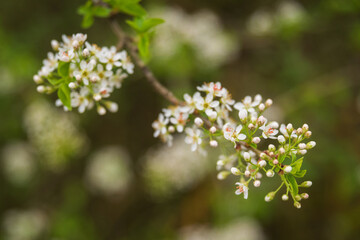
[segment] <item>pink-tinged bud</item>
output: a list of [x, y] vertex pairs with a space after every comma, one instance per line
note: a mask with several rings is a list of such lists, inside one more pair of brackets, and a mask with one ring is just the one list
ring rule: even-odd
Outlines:
[[215, 126], [213, 126], [208, 130], [212, 133], [215, 133], [217, 130]]
[[302, 128], [298, 128], [296, 131], [297, 135], [301, 135], [303, 133], [303, 129]]
[[262, 178], [262, 174], [258, 172], [258, 174], [257, 172], [255, 178], [257, 179], [261, 179]]
[[284, 194], [282, 196], [282, 200], [285, 201], [287, 201], [289, 199], [288, 195]]
[[270, 107], [273, 103], [272, 99], [267, 99], [265, 102], [266, 107]]
[[265, 109], [265, 106], [262, 102], [259, 106], [259, 110], [262, 111], [266, 110]]
[[312, 134], [312, 132], [311, 131], [307, 131], [305, 134], [306, 139], [307, 138], [310, 138]]
[[302, 128], [304, 131], [308, 131], [309, 127], [308, 124], [303, 124]]
[[233, 167], [230, 169], [232, 174], [235, 175], [240, 175], [241, 173], [239, 169], [235, 167]]
[[301, 196], [302, 199], [308, 199], [309, 197], [310, 196], [306, 193], [302, 193]]
[[201, 127], [203, 124], [203, 120], [201, 118], [197, 117], [196, 117], [194, 121], [195, 124], [199, 127]]
[[250, 123], [248, 126], [248, 127], [250, 130], [254, 130], [255, 128], [254, 124]]
[[260, 116], [257, 120], [257, 124], [260, 126], [264, 125], [265, 121], [266, 123], [266, 118], [264, 116]]
[[275, 159], [274, 161], [273, 159], [273, 164], [276, 165], [279, 163], [277, 159]]
[[249, 177], [251, 173], [250, 172], [249, 170], [246, 170], [244, 174], [246, 176], [244, 177]]
[[210, 143], [209, 143], [211, 147], [217, 147], [218, 146], [218, 142], [215, 140], [211, 140]]
[[223, 180], [227, 178], [230, 174], [230, 172], [228, 171], [222, 171], [218, 173], [217, 178], [219, 180]]
[[255, 188], [256, 187], [259, 187], [261, 185], [261, 181], [259, 180], [255, 180], [253, 184]]
[[302, 150], [297, 151], [300, 153], [298, 154], [305, 155], [307, 152], [307, 150], [304, 149]]
[[269, 152], [269, 156], [272, 157], [274, 157], [275, 153], [274, 155], [274, 152]]
[[265, 160], [260, 160], [258, 163], [259, 167], [263, 168], [263, 167], [267, 166], [265, 165], [267, 164]]
[[267, 171], [266, 174], [267, 177], [273, 177], [275, 175], [274, 171], [270, 169], [270, 170]]
[[284, 171], [286, 173], [290, 173], [292, 171], [292, 167], [288, 165], [289, 166], [285, 166]]
[[280, 155], [281, 154], [284, 154], [285, 152], [285, 150], [282, 146], [279, 150]]
[[261, 139], [258, 137], [254, 137], [252, 140], [252, 142], [256, 144], [260, 143]]

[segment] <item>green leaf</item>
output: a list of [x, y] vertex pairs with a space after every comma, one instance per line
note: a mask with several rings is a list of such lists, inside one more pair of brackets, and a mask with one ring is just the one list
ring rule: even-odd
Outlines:
[[291, 191], [293, 196], [295, 197], [298, 193], [298, 185], [294, 176], [289, 174], [287, 175], [286, 176], [286, 177], [291, 187]]
[[64, 83], [59, 87], [59, 88], [57, 93], [59, 98], [63, 104], [65, 106], [70, 110], [72, 110], [71, 103], [71, 99], [70, 95], [71, 91], [69, 87], [68, 88], [68, 84]]
[[164, 23], [164, 20], [159, 18], [150, 18], [146, 19], [143, 17], [135, 17], [132, 21], [130, 20], [125, 21], [137, 32], [140, 33], [144, 33], [148, 31], [158, 25]]
[[306, 174], [307, 170], [302, 170], [294, 174], [294, 177], [299, 178], [305, 177], [303, 176]]
[[146, 10], [139, 4], [139, 0], [111, 0], [113, 1], [108, 1], [111, 6], [112, 6], [117, 10], [133, 16], [142, 16], [146, 15]]
[[92, 1], [87, 1], [86, 4], [85, 4], [81, 6], [77, 9], [77, 13], [80, 15], [86, 15], [90, 13], [91, 11]]
[[138, 46], [139, 52], [141, 56], [144, 60], [145, 61], [149, 59], [149, 43], [150, 45], [149, 35], [147, 34], [141, 34], [138, 42]]
[[291, 164], [292, 168], [292, 169], [291, 173], [295, 174], [296, 173], [299, 171], [300, 171], [303, 161], [303, 157], [297, 160]]
[[48, 77], [47, 79], [50, 83], [51, 84], [54, 86], [56, 86], [64, 82], [64, 78], [60, 78], [60, 79], [53, 77]]
[[58, 67], [58, 72], [59, 76], [66, 78], [69, 76], [69, 72], [70, 62], [61, 62], [60, 60]]
[[94, 22], [94, 18], [90, 13], [89, 15], [85, 15], [83, 18], [81, 25], [81, 27], [86, 29], [92, 26]]
[[92, 9], [92, 13], [93, 15], [98, 17], [102, 17], [104, 18], [109, 16], [112, 10], [108, 8], [101, 6], [94, 6]]

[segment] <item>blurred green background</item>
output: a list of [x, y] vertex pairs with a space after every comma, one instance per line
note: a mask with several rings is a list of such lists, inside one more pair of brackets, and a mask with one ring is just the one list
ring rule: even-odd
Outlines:
[[296, 128], [307, 122], [318, 145], [306, 156], [304, 164], [308, 170], [307, 179], [313, 181], [313, 185], [308, 191], [310, 198], [304, 201], [300, 210], [294, 208], [290, 202], [282, 202], [279, 196], [270, 203], [264, 201], [265, 194], [274, 189], [277, 183], [275, 179], [265, 179], [259, 189], [251, 188], [248, 201], [234, 194], [234, 178], [221, 182], [216, 179], [216, 157], [204, 158], [190, 153], [180, 137], [173, 148], [168, 148], [152, 137], [151, 123], [167, 103], [151, 89], [140, 72], [127, 79], [120, 90], [115, 92], [111, 98], [120, 105], [117, 113], [99, 117], [95, 110], [82, 114], [64, 112], [54, 106], [55, 97], [37, 94], [33, 78], [50, 48], [51, 39], [61, 40], [61, 34], [86, 33], [89, 41], [101, 46], [117, 44], [106, 20], [98, 18], [91, 30], [80, 29], [81, 18], [75, 11], [85, 1], [75, 0], [52, 1], [42, 0], [31, 1], [19, 0], [0, 2], [0, 218], [1, 224], [0, 239], [12, 240], [49, 239], [53, 240], [132, 239], [272, 239], [358, 239], [360, 235], [360, 48], [360, 0], [278, 1], [202, 0], [142, 1], [153, 16], [165, 18], [166, 23], [159, 27], [153, 39], [151, 67], [161, 81], [180, 97], [186, 92], [192, 93], [201, 82], [220, 81], [233, 95], [234, 99], [241, 100], [244, 96], [259, 93], [266, 98], [272, 98], [275, 104], [269, 111], [269, 117], [280, 122], [292, 122]]

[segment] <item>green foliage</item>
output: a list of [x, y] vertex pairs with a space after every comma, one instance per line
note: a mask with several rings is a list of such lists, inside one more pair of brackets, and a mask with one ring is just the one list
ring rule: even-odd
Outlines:
[[145, 33], [149, 31], [156, 26], [160, 24], [164, 23], [164, 20], [159, 18], [146, 18], [143, 16], [141, 17], [136, 17], [132, 20], [127, 20], [126, 22], [138, 33]]
[[298, 193], [298, 185], [294, 176], [290, 174], [286, 175], [285, 176], [287, 180], [290, 185], [290, 190], [293, 197], [295, 197]]
[[57, 93], [59, 98], [64, 105], [65, 106], [70, 110], [72, 109], [71, 104], [71, 99], [70, 94], [71, 92], [67, 82], [66, 80], [64, 83], [62, 83], [58, 89], [58, 91]]
[[128, 14], [132, 16], [142, 16], [146, 15], [146, 10], [139, 4], [140, 0], [106, 0], [103, 2], [107, 2], [114, 10]]
[[112, 10], [109, 8], [102, 6], [95, 6], [91, 0], [88, 0], [86, 4], [79, 7], [78, 10], [78, 14], [83, 15], [82, 27], [84, 28], [88, 28], [91, 27], [94, 22], [94, 17], [100, 17], [105, 18], [109, 16]]

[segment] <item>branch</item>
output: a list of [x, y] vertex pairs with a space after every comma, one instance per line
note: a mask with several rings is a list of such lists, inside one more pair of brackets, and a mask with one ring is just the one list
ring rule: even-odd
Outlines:
[[[175, 105], [184, 105], [185, 103], [177, 98], [173, 93], [160, 83], [152, 72], [146, 65], [140, 57], [138, 53], [138, 48], [133, 43], [133, 39], [126, 35], [122, 30], [120, 26], [115, 19], [111, 19], [110, 22], [111, 27], [114, 33], [118, 39], [118, 46], [122, 47], [124, 45], [128, 49], [131, 56], [136, 64], [142, 71], [145, 76], [146, 80], [152, 85], [157, 92], [170, 102]], [[244, 142], [239, 142], [240, 145], [244, 147], [251, 148], [259, 156], [262, 152], [261, 150], [252, 147], [248, 144]], [[217, 124], [213, 124], [208, 120], [203, 118], [197, 114], [197, 116], [201, 117], [204, 121], [205, 125], [210, 128], [211, 126], [215, 126], [218, 129], [222, 129]]]

